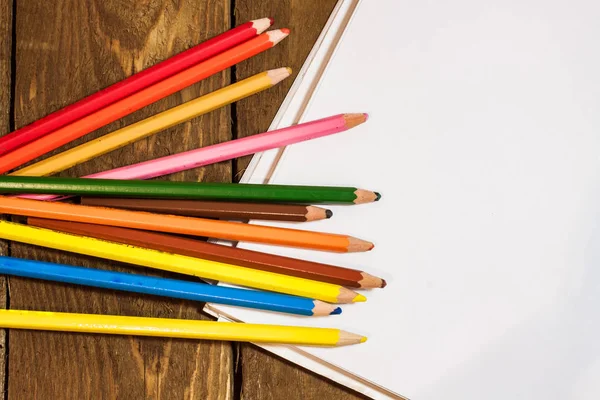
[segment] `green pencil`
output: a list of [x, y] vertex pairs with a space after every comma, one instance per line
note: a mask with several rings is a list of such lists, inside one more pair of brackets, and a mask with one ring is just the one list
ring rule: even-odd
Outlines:
[[106, 197], [132, 197], [168, 199], [190, 199], [284, 203], [329, 204], [358, 204], [371, 202], [379, 200], [380, 193], [349, 187], [303, 186], [250, 184], [214, 183], [129, 180], [119, 180], [75, 178], [10, 176], [0, 176], [0, 194], [50, 194], [54, 196], [27, 196], [25, 197], [43, 200], [50, 200], [55, 198], [59, 195], [80, 195]]

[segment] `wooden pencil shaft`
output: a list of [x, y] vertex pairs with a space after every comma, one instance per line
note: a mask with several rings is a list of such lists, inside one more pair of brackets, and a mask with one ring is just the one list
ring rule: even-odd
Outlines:
[[[315, 305], [315, 300], [275, 293], [234, 288], [209, 284], [126, 273], [51, 263], [0, 256], [0, 274], [87, 286], [189, 300], [199, 302], [207, 302], [301, 315], [312, 316]], [[333, 306], [329, 305], [329, 309], [333, 310]], [[327, 303], [321, 303], [325, 308]]]
[[270, 220], [300, 222], [307, 222], [307, 207], [302, 205], [284, 204], [247, 203], [237, 202], [224, 202], [189, 200], [138, 199], [120, 198], [82, 197], [80, 203], [84, 205], [117, 208], [141, 211], [196, 217], [243, 220]]
[[[11, 173], [11, 175], [26, 176], [44, 176], [54, 174], [96, 157], [110, 152], [158, 132], [202, 115], [236, 101], [272, 87], [290, 74], [287, 68], [260, 73], [162, 112], [75, 147]], [[272, 78], [271, 74], [275, 74], [277, 79]]]
[[17, 148], [98, 110], [181, 71], [248, 40], [267, 29], [273, 22], [268, 18], [248, 22], [206, 41], [150, 67], [72, 104], [50, 114], [5, 136], [0, 139], [0, 155], [5, 154]]
[[363, 276], [359, 270], [324, 264], [233, 247], [214, 244], [192, 239], [165, 234], [108, 226], [34, 218], [28, 218], [28, 224], [34, 226], [112, 241], [168, 252], [251, 268], [350, 287], [359, 288]]
[[0, 193], [7, 194], [49, 194], [111, 197], [175, 199], [194, 199], [228, 201], [318, 204], [334, 204], [339, 203], [352, 204], [356, 199], [356, 188], [348, 187], [301, 186], [283, 185], [251, 184], [213, 183], [158, 181], [75, 178], [12, 176], [0, 176]]
[[332, 303], [366, 301], [365, 297], [340, 286], [246, 268], [234, 265], [227, 264], [122, 244], [93, 238], [74, 235], [0, 220], [0, 238], [25, 243], [137, 265], [208, 279], [226, 282], [240, 286], [249, 287], [319, 300]]
[[[139, 163], [84, 176], [84, 178], [130, 180], [145, 180], [199, 167], [229, 160], [247, 155], [287, 146], [304, 141], [313, 140], [317, 138], [342, 132], [366, 120], [366, 114], [340, 114], [284, 128], [262, 133], [247, 137], [208, 146]], [[29, 195], [19, 196], [39, 200], [55, 200], [61, 196], [49, 194]], [[355, 204], [363, 200], [367, 201], [377, 196], [362, 196], [357, 195]], [[276, 71], [269, 71], [270, 75]], [[290, 74], [286, 69], [285, 73]]]
[[0, 156], [0, 173], [5, 173], [74, 140], [86, 135], [99, 128], [117, 120], [197, 82], [270, 48], [289, 34], [289, 30], [281, 29], [265, 33], [238, 45], [180, 72], [109, 105], [95, 112], [54, 131], [7, 154]]
[[0, 310], [0, 328], [73, 332], [178, 338], [273, 343], [336, 346], [340, 340], [340, 330], [325, 328], [314, 328], [222, 322], [175, 319], [169, 319], [87, 314], [78, 314], [32, 311], [11, 310]]
[[235, 241], [244, 241], [325, 251], [342, 252], [348, 252], [369, 251], [374, 247], [372, 243], [343, 235], [295, 229], [246, 224], [235, 222], [205, 219], [172, 215], [157, 214], [135, 211], [52, 202], [48, 202], [0, 196], [0, 213], [4, 213], [16, 215], [116, 226], [205, 237], [217, 238]]

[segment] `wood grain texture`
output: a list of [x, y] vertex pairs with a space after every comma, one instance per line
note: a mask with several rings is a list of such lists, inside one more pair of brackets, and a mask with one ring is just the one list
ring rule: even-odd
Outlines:
[[[336, 0], [284, 0], [275, 2], [248, 0], [235, 0], [235, 20], [242, 21], [267, 15], [275, 18], [275, 27], [288, 27], [292, 32], [287, 39], [268, 53], [259, 55], [238, 65], [236, 69], [236, 80], [243, 79], [265, 69], [288, 65], [293, 69], [294, 75], [267, 93], [259, 93], [251, 98], [238, 102], [236, 108], [237, 128], [233, 135], [243, 137], [266, 131], [278, 109], [337, 2]], [[238, 366], [238, 378], [241, 374], [241, 399], [357, 399], [362, 397], [350, 390], [333, 384], [329, 381], [280, 359], [254, 346], [245, 344], [240, 346], [241, 361]], [[246, 157], [238, 160], [235, 169], [235, 178], [240, 179], [251, 157]]]
[[249, 344], [240, 344], [242, 376], [241, 399], [277, 400], [282, 399], [323, 400], [338, 399], [350, 400], [367, 399], [367, 398], [346, 388], [273, 355], [264, 350]]
[[[229, 1], [225, 0], [149, 0], [138, 2], [125, 2], [117, 0], [53, 0], [44, 2], [19, 2], [17, 12], [17, 50], [16, 103], [17, 127], [20, 127], [141, 70], [193, 46], [230, 28]], [[63, 172], [61, 176], [80, 176], [229, 140], [231, 136], [230, 107], [226, 107], [162, 132]], [[230, 71], [224, 71], [56, 150], [39, 159], [52, 155], [225, 86], [230, 83]], [[171, 175], [172, 180], [221, 180], [231, 172], [230, 162]]]
[[[131, 2], [116, 0], [49, 0], [45, 1], [18, 1], [16, 13], [16, 82], [15, 105], [16, 123], [19, 127], [228, 29], [230, 25], [230, 0], [150, 0]], [[232, 397], [232, 351], [229, 343], [23, 331], [10, 332], [8, 398], [121, 399], [228, 399]], [[10, 278], [10, 308], [177, 318], [207, 318], [200, 313], [202, 304], [50, 283]], [[64, 172], [65, 176], [79, 176], [231, 139], [230, 108], [224, 108]], [[229, 84], [231, 75], [225, 71], [124, 118], [73, 143], [69, 147], [111, 131]], [[130, 271], [141, 271], [124, 265], [13, 243], [11, 249], [13, 256], [85, 266]], [[174, 180], [231, 181], [231, 162], [171, 175]]]
[[[10, 131], [11, 71], [12, 49], [12, 13], [13, 5], [12, 0], [0, 0], [0, 136], [4, 135]], [[0, 393], [5, 393], [6, 347], [6, 334], [5, 330], [0, 329]], [[6, 308], [7, 302], [7, 286], [6, 279], [0, 275], [0, 308]], [[0, 240], [0, 255], [8, 255], [8, 246], [6, 242]]]

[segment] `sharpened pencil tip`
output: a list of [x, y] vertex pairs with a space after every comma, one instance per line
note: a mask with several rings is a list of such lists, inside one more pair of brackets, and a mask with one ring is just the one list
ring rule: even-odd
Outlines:
[[271, 27], [274, 23], [275, 22], [273, 18], [272, 17], [268, 17], [268, 18], [270, 22]]
[[314, 306], [312, 310], [314, 316], [326, 316], [338, 314], [341, 314], [341, 308], [336, 305], [317, 300], [313, 300]]
[[266, 36], [267, 34], [269, 36], [269, 40], [273, 43], [273, 47], [289, 35], [289, 29], [284, 28], [282, 29], [278, 29], [266, 32]]
[[326, 218], [328, 219], [332, 217], [333, 216], [333, 212], [330, 210], [326, 210]]
[[370, 242], [352, 237], [348, 237], [348, 241], [349, 243], [347, 248], [347, 252], [363, 252], [371, 250], [374, 246], [372, 242]]
[[384, 288], [388, 285], [387, 284], [386, 280], [382, 279], [382, 282], [380, 287], [383, 288]]
[[367, 299], [364, 295], [360, 294], [358, 294], [355, 298], [354, 296], [353, 302], [366, 302], [367, 300]]
[[358, 281], [358, 283], [360, 288], [367, 289], [381, 288], [385, 286], [385, 281], [381, 278], [371, 275], [363, 271], [359, 274], [364, 278]]
[[363, 113], [347, 113], [349, 114], [344, 114], [344, 118], [346, 127], [347, 129], [351, 129], [367, 121], [367, 114]]
[[366, 122], [369, 118], [369, 114], [367, 113], [363, 113], [363, 114], [365, 118], [365, 120]]
[[283, 67], [281, 68], [274, 69], [266, 72], [267, 76], [271, 79], [271, 85], [275, 85], [282, 81], [291, 75], [292, 71], [289, 67]]
[[366, 337], [348, 332], [344, 331], [340, 331], [339, 335], [339, 339], [337, 343], [338, 346], [342, 346], [353, 345], [361, 343], [363, 343], [366, 341]]
[[381, 198], [381, 194], [379, 192], [375, 192], [376, 196], [376, 197], [375, 201], [379, 201]]
[[354, 199], [354, 204], [361, 204], [375, 202], [381, 197], [379, 193], [367, 190], [361, 189], [357, 189], [354, 193], [356, 197], [355, 201]]
[[260, 19], [251, 21], [252, 23], [253, 28], [256, 29], [257, 34], [260, 34], [266, 31], [273, 23], [272, 19], [270, 18], [264, 18]]
[[328, 210], [320, 207], [314, 206], [307, 206], [306, 208], [307, 212], [305, 215], [306, 221], [315, 221], [327, 219], [331, 217], [330, 213], [332, 212]]

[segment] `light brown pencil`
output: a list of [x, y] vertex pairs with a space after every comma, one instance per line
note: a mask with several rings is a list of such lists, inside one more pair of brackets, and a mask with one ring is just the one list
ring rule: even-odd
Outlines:
[[35, 218], [28, 218], [28, 224], [33, 226], [111, 241], [178, 254], [250, 268], [355, 288], [369, 289], [374, 288], [382, 288], [386, 286], [386, 281], [363, 271], [287, 257], [229, 246], [210, 243], [198, 240], [161, 233], [136, 230], [126, 228]]

